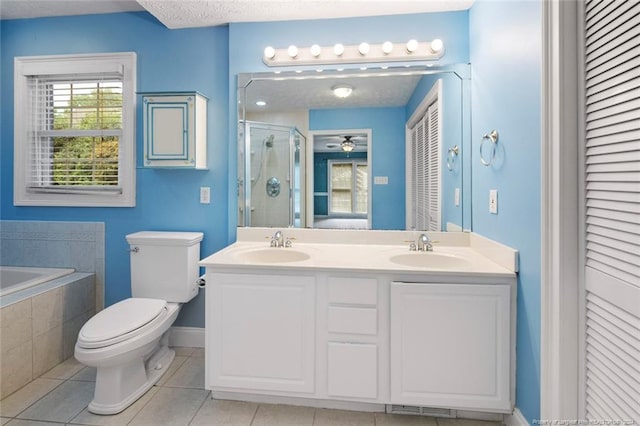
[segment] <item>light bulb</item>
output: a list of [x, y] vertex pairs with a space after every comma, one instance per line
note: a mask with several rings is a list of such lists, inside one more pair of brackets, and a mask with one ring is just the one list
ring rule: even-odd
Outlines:
[[418, 41], [414, 39], [412, 39], [408, 41], [406, 45], [406, 50], [410, 53], [412, 53], [416, 51], [418, 47]]
[[391, 41], [387, 41], [382, 44], [382, 50], [384, 54], [388, 54], [392, 52], [393, 48], [393, 43], [389, 42]]
[[443, 48], [443, 43], [441, 39], [434, 39], [430, 44], [430, 49], [433, 53], [437, 53], [441, 51]]
[[291, 58], [295, 58], [298, 54], [298, 48], [294, 45], [290, 45], [287, 50], [288, 54]]
[[364, 55], [368, 54], [370, 50], [370, 46], [368, 43], [364, 42], [362, 44], [361, 42], [358, 48], [359, 53], [364, 56]]
[[276, 53], [275, 49], [271, 46], [267, 46], [264, 50], [264, 57], [268, 59], [272, 59], [274, 58]]
[[310, 47], [310, 52], [312, 56], [317, 57], [319, 56], [321, 52], [321, 47], [317, 44], [315, 44]]
[[340, 56], [344, 53], [345, 49], [344, 45], [343, 45], [339, 43], [334, 45], [334, 52], [336, 56]]

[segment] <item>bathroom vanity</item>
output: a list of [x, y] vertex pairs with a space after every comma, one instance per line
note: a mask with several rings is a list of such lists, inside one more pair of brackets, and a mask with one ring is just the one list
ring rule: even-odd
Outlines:
[[262, 228], [238, 229], [238, 242], [201, 261], [206, 268], [206, 388], [213, 390], [213, 397], [383, 411], [385, 405], [503, 413], [511, 413], [515, 394], [515, 326], [517, 251], [469, 233], [428, 233], [433, 242], [433, 251], [410, 251], [409, 246], [421, 233], [401, 231], [344, 231], [293, 229], [284, 230], [284, 239], [291, 238], [291, 247], [269, 247], [275, 229]]

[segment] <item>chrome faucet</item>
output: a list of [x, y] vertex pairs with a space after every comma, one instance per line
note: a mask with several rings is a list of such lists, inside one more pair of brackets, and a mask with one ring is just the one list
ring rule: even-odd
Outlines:
[[276, 231], [271, 240], [270, 245], [272, 247], [284, 247], [284, 237], [282, 231], [278, 230], [279, 231]]
[[429, 251], [433, 251], [433, 247], [431, 239], [429, 238], [427, 234], [423, 233], [418, 237], [417, 244], [417, 251], [422, 251], [426, 252]]

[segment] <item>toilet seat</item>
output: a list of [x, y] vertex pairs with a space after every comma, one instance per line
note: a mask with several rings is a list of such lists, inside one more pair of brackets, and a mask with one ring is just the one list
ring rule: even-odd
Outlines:
[[167, 301], [159, 299], [137, 298], [129, 298], [115, 304], [103, 310], [90, 319], [82, 328], [79, 333], [77, 343], [80, 348], [92, 349], [106, 347], [132, 338], [143, 333], [149, 328], [164, 320], [168, 314]]

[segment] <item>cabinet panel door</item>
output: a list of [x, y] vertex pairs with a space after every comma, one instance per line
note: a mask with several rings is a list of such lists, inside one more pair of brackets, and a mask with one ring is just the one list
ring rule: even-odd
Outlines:
[[510, 387], [510, 287], [506, 285], [472, 285], [395, 283], [391, 284], [391, 395], [392, 403], [439, 407], [506, 411], [511, 410]]
[[377, 398], [377, 373], [378, 369], [377, 356], [377, 348], [376, 344], [346, 343], [328, 342], [328, 395], [338, 397], [369, 398], [373, 399]]
[[212, 292], [208, 309], [212, 309], [213, 325], [206, 333], [212, 333], [211, 348], [213, 352], [211, 384], [215, 387], [300, 392], [314, 392], [314, 341], [315, 306], [314, 293], [315, 282], [313, 277], [300, 277], [228, 274], [212, 274]]

